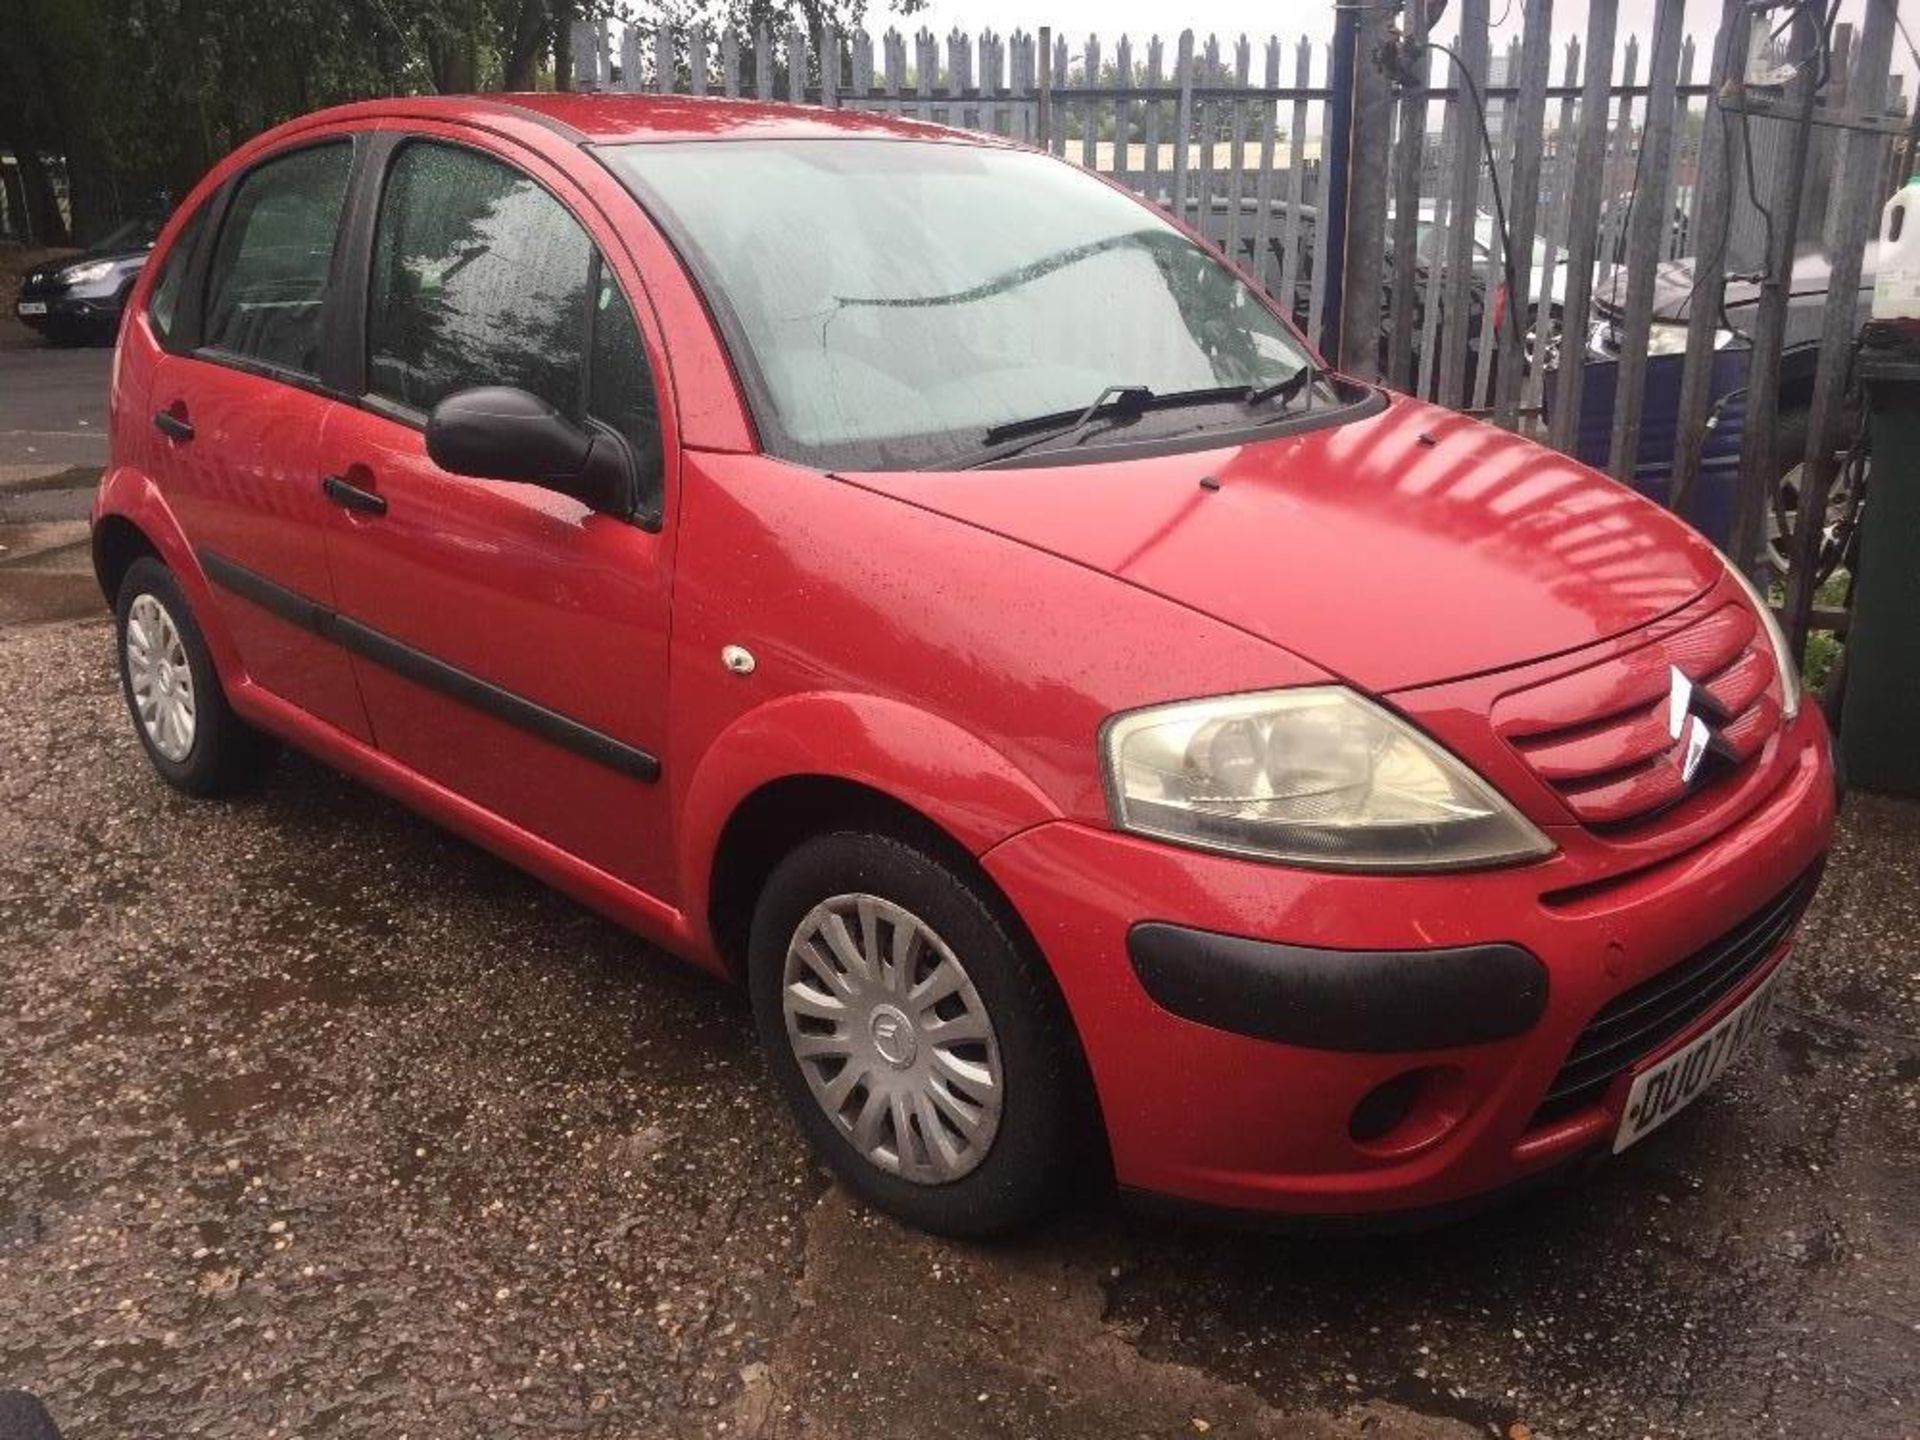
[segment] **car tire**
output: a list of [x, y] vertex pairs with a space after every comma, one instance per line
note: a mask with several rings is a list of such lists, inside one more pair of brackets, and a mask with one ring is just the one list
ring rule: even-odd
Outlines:
[[[957, 1238], [999, 1234], [1040, 1220], [1103, 1170], [1085, 1072], [1062, 1000], [1001, 899], [955, 862], [891, 834], [843, 831], [808, 839], [777, 865], [760, 894], [750, 928], [748, 982], [759, 1039], [775, 1078], [813, 1146], [850, 1190], [871, 1205], [919, 1229]], [[882, 961], [863, 970], [836, 957], [832, 941], [836, 917], [861, 961]]]
[[278, 743], [244, 722], [230, 707], [199, 626], [173, 572], [154, 557], [141, 557], [130, 566], [120, 586], [115, 609], [118, 662], [122, 688], [135, 731], [155, 768], [169, 784], [191, 795], [207, 797], [235, 793], [257, 782], [278, 754]]
[[58, 1429], [46, 1407], [37, 1397], [23, 1390], [0, 1390], [0, 1440], [61, 1440]]

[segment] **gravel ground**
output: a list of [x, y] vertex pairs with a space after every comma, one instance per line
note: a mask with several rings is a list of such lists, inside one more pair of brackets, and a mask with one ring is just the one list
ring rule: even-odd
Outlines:
[[1318, 1436], [1920, 1436], [1920, 978], [1920, 806], [1857, 798], [1775, 1027], [1716, 1091], [1588, 1183], [1434, 1235], [1334, 1242], [1253, 1238], [1092, 1210], [1007, 1246], [961, 1246], [916, 1236], [853, 1208], [811, 1163], [764, 1081], [742, 1003], [511, 870], [316, 765], [290, 757], [257, 797], [215, 805], [176, 797], [149, 773], [113, 688], [108, 627], [99, 618], [0, 626], [0, 1380], [43, 1394], [73, 1439], [170, 1435], [449, 1437], [484, 1435], [903, 1437]]

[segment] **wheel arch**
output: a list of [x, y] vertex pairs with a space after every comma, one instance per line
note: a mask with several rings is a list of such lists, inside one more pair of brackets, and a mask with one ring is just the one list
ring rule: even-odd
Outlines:
[[766, 782], [742, 798], [727, 819], [714, 850], [709, 877], [706, 920], [715, 945], [730, 975], [744, 974], [747, 934], [753, 907], [767, 879], [780, 860], [811, 837], [839, 830], [860, 829], [890, 835], [929, 851], [993, 891], [1011, 913], [1011, 905], [960, 841], [921, 811], [876, 787], [835, 774], [792, 774]]
[[737, 718], [706, 748], [679, 804], [679, 864], [685, 913], [726, 969], [738, 973], [743, 902], [748, 914], [759, 883], [781, 855], [807, 836], [854, 821], [882, 824], [931, 845], [984, 879], [976, 858], [1021, 829], [1059, 817], [1061, 809], [1005, 755], [962, 727], [903, 701], [845, 692], [811, 692], [778, 698]]
[[853, 828], [889, 836], [921, 849], [975, 887], [1016, 946], [1024, 950], [1036, 970], [1069, 1045], [1075, 1098], [1092, 1128], [1090, 1154], [1110, 1178], [1112, 1163], [1104, 1110], [1075, 1016], [1040, 943], [1008, 894], [957, 836], [922, 810], [873, 785], [830, 773], [789, 774], [763, 783], [741, 799], [728, 817], [714, 848], [704, 918], [725, 972], [737, 982], [745, 981], [748, 933], [756, 900], [779, 861], [810, 837]]
[[143, 556], [155, 557], [175, 575], [187, 598], [223, 684], [230, 685], [243, 674], [237, 651], [221, 621], [210, 585], [176, 517], [152, 479], [131, 467], [116, 467], [104, 475], [94, 506], [91, 524], [91, 553], [95, 576], [110, 609], [117, 604], [119, 586], [131, 564]]

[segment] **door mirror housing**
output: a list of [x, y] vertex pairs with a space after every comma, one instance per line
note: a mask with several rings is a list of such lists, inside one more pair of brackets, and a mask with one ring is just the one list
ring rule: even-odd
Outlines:
[[539, 397], [516, 387], [492, 386], [462, 390], [446, 397], [431, 411], [426, 430], [427, 455], [445, 471], [465, 476], [531, 483], [572, 497], [600, 512], [631, 517], [636, 503], [633, 468], [626, 444], [611, 431], [579, 426]]

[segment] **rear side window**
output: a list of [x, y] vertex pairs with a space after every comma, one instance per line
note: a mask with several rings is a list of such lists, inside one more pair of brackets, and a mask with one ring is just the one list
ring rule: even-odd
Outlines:
[[278, 369], [311, 376], [318, 374], [321, 318], [351, 163], [351, 145], [344, 141], [313, 146], [267, 161], [246, 174], [235, 191], [209, 267], [202, 345]]
[[172, 334], [187, 271], [204, 225], [205, 209], [203, 205], [186, 222], [162, 261], [158, 277], [149, 295], [148, 308], [149, 323], [164, 346]]
[[480, 385], [507, 385], [530, 391], [576, 422], [595, 419], [628, 441], [642, 486], [642, 512], [657, 518], [661, 502], [661, 451], [656, 390], [632, 308], [583, 227], [557, 199], [527, 175], [470, 149], [417, 140], [398, 152], [386, 183], [374, 240], [368, 319], [368, 384], [374, 395], [424, 415], [449, 394]]
[[450, 393], [480, 385], [508, 385], [532, 392], [575, 420], [582, 419], [593, 247], [584, 230], [555, 198], [527, 176], [471, 150], [417, 141], [399, 152], [387, 182], [375, 237], [368, 326], [370, 389], [377, 395], [423, 414]]

